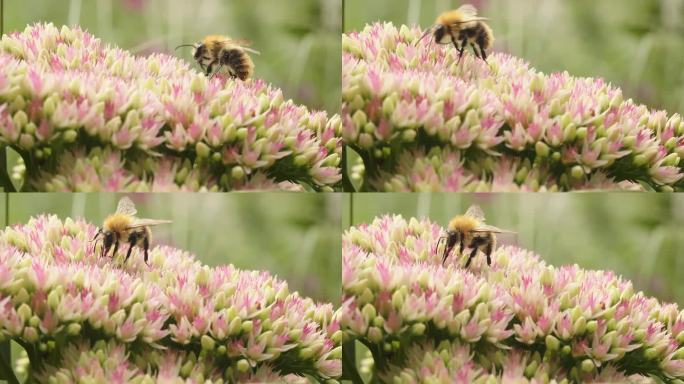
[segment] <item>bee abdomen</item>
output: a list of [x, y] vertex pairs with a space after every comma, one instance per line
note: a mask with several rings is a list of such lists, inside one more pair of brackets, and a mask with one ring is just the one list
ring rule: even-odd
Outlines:
[[248, 79], [251, 75], [253, 65], [251, 60], [245, 52], [236, 48], [224, 50], [221, 57], [221, 63], [229, 67], [232, 75], [242, 80]]
[[490, 49], [493, 44], [493, 34], [490, 28], [484, 23], [481, 22], [477, 24], [476, 30], [477, 28], [476, 35], [476, 43], [483, 49]]

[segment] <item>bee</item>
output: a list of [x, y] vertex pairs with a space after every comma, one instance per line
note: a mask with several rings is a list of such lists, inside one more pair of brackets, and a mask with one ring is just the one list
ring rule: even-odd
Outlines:
[[515, 233], [515, 232], [503, 230], [493, 226], [485, 224], [484, 215], [480, 207], [476, 205], [471, 205], [464, 215], [458, 215], [451, 219], [449, 223], [446, 235], [439, 238], [437, 245], [436, 254], [441, 243], [446, 241], [446, 246], [442, 258], [443, 265], [454, 247], [458, 242], [459, 246], [459, 254], [462, 255], [466, 247], [472, 250], [464, 268], [468, 268], [472, 260], [476, 255], [478, 250], [484, 253], [487, 259], [487, 265], [491, 265], [491, 254], [496, 245], [496, 233]]
[[127, 197], [122, 197], [118, 203], [116, 212], [106, 217], [103, 224], [91, 242], [95, 242], [97, 246], [97, 240], [102, 239], [103, 243], [101, 256], [103, 257], [109, 254], [109, 250], [113, 248], [112, 257], [115, 256], [121, 243], [130, 244], [124, 262], [128, 260], [134, 247], [142, 248], [144, 252], [144, 260], [147, 265], [148, 251], [150, 246], [151, 236], [150, 226], [162, 224], [171, 223], [171, 221], [163, 220], [144, 219], [135, 217], [137, 211], [133, 202]]
[[475, 55], [486, 62], [487, 56], [486, 50], [490, 49], [494, 42], [494, 37], [492, 29], [484, 22], [487, 18], [477, 17], [477, 10], [473, 5], [465, 4], [455, 10], [444, 12], [437, 17], [435, 24], [426, 31], [421, 37], [416, 44], [432, 32], [436, 44], [453, 44], [459, 53], [459, 64], [465, 49], [470, 44]]
[[225, 67], [228, 71], [231, 77], [245, 81], [252, 76], [254, 67], [253, 61], [247, 52], [255, 54], [260, 54], [258, 51], [248, 48], [251, 43], [245, 40], [239, 40], [220, 35], [210, 35], [203, 38], [203, 40], [194, 44], [187, 44], [179, 45], [176, 49], [183, 47], [189, 46], [193, 48], [192, 54], [195, 59], [207, 76], [213, 76]]

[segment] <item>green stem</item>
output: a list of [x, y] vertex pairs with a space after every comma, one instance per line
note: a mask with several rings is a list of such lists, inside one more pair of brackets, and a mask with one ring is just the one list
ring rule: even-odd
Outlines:
[[346, 145], [344, 145], [342, 151], [341, 171], [342, 173], [342, 186], [344, 192], [356, 192], [355, 188], [349, 177], [348, 162], [348, 149]]
[[10, 384], [19, 384], [19, 382], [11, 367], [11, 351], [9, 342], [3, 342], [0, 346], [0, 379], [5, 380]]
[[[0, 150], [0, 184], [3, 188], [5, 192], [17, 192], [12, 182], [7, 169], [7, 147], [3, 146]], [[1, 8], [1, 2], [0, 5]]]
[[358, 372], [356, 365], [356, 359], [355, 340], [349, 340], [351, 341], [344, 342], [342, 347], [343, 349], [342, 358], [343, 366], [342, 379], [351, 380], [353, 384], [363, 384], [363, 380]]

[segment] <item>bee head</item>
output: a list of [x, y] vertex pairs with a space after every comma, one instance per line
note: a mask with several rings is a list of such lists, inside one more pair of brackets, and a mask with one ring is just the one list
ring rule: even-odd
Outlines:
[[450, 36], [448, 35], [446, 26], [442, 25], [438, 25], [435, 29], [433, 35], [435, 43], [440, 44], [446, 44], [450, 43]]
[[103, 241], [103, 248], [106, 250], [110, 248], [114, 243], [115, 239], [115, 235], [113, 231], [104, 231], [103, 233], [102, 231]]
[[447, 242], [450, 244], [454, 244], [458, 242], [460, 238], [460, 232], [451, 230], [450, 230], [448, 231], [447, 232]]
[[199, 61], [202, 56], [206, 53], [207, 49], [205, 44], [196, 44], [193, 46], [193, 50], [192, 52], [193, 56], [196, 61]]

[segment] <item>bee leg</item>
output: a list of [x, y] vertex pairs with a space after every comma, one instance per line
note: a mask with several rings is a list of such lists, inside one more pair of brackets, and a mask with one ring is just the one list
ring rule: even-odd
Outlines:
[[456, 242], [456, 237], [450, 234], [447, 238], [447, 242], [444, 253], [442, 259], [442, 264], [443, 266], [447, 258], [454, 246]]
[[485, 63], [487, 62], [486, 58], [486, 54], [482, 46], [477, 43], [473, 43], [471, 44], [474, 54], [475, 52], [476, 57], [481, 58]]
[[463, 56], [465, 48], [467, 44], [467, 38], [463, 38], [461, 41], [461, 45], [460, 50], [457, 46], [455, 41], [453, 40], [452, 40], [459, 53], [459, 57], [457, 63], [458, 64], [459, 64]]
[[210, 80], [213, 79], [214, 76], [222, 69], [223, 65], [222, 64], [220, 65], [219, 66], [215, 72], [214, 71], [210, 77]]
[[475, 256], [477, 252], [478, 248], [476, 246], [471, 252], [469, 257], [465, 265], [465, 268], [468, 268], [472, 260]]
[[491, 266], [491, 257], [493, 245], [492, 242], [488, 242], [484, 250], [487, 260], [487, 265], [490, 266]]
[[144, 258], [145, 264], [149, 266], [148, 261], [149, 240], [149, 239], [146, 235], [143, 239]]
[[112, 257], [113, 259], [116, 255], [120, 244], [118, 235], [117, 234], [114, 243], [114, 248], [112, 253]]
[[124, 259], [124, 263], [126, 263], [131, 254], [132, 250], [136, 244], [138, 239], [137, 237], [137, 233], [134, 232], [129, 235], [129, 248], [127, 252], [126, 258]]
[[216, 61], [212, 61], [214, 62], [209, 63], [206, 70], [206, 76], [208, 76], [212, 74], [212, 69], [213, 67], [216, 63]]

